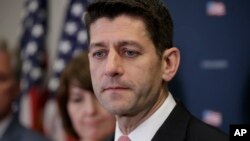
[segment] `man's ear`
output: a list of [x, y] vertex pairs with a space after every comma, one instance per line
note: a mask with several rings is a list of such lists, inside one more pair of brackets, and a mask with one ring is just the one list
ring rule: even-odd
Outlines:
[[162, 56], [163, 70], [162, 78], [167, 82], [169, 82], [175, 75], [179, 67], [180, 61], [180, 53], [179, 49], [175, 48], [177, 47], [173, 47], [168, 49], [167, 49], [163, 52]]

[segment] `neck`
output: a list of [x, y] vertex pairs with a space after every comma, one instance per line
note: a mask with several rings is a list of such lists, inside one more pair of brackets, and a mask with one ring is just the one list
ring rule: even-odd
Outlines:
[[128, 135], [130, 133], [143, 122], [147, 119], [159, 109], [164, 102], [165, 100], [168, 96], [168, 92], [165, 91], [167, 90], [162, 89], [158, 97], [155, 101], [151, 106], [149, 106], [139, 113], [133, 116], [116, 116], [118, 123], [119, 127], [121, 131], [124, 135]]

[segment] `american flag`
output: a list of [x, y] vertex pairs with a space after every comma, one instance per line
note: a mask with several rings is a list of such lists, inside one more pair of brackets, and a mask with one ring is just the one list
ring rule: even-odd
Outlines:
[[61, 122], [57, 122], [61, 120], [58, 111], [56, 101], [54, 100], [59, 84], [60, 76], [63, 70], [72, 57], [76, 55], [82, 51], [87, 49], [87, 36], [84, 21], [84, 15], [85, 9], [90, 0], [68, 0], [68, 6], [66, 10], [65, 21], [64, 20], [62, 31], [57, 50], [56, 58], [53, 64], [52, 72], [52, 76], [49, 82], [49, 86], [50, 95], [51, 99], [47, 102], [45, 110], [44, 123], [45, 131], [48, 136], [54, 140], [63, 141], [68, 140], [66, 141], [72, 140], [70, 136], [66, 135], [62, 128]]
[[209, 110], [204, 110], [202, 114], [202, 120], [206, 123], [216, 127], [220, 127], [223, 121], [223, 117], [221, 112], [213, 110], [211, 110], [207, 109]]
[[227, 15], [226, 14], [226, 6], [222, 1], [216, 0], [211, 0], [209, 1], [208, 1], [206, 5], [206, 9], [207, 15], [212, 16], [216, 16], [218, 17]]
[[26, 0], [24, 3], [23, 19], [22, 24], [22, 29], [20, 43], [20, 50], [22, 63], [21, 82], [20, 84], [21, 88], [20, 113], [19, 111], [21, 122], [28, 127], [32, 128], [41, 132], [42, 128], [41, 117], [43, 103], [45, 103], [45, 94], [43, 89], [44, 81], [46, 70], [46, 51], [45, 44], [47, 24], [47, 0]]
[[87, 50], [87, 36], [84, 21], [84, 16], [85, 8], [90, 1], [91, 0], [70, 0], [68, 6], [64, 24], [62, 29], [62, 33], [58, 48], [57, 55], [55, 62], [53, 66], [53, 74], [52, 78], [49, 83], [49, 88], [52, 95], [55, 95], [59, 84], [59, 78], [61, 73], [65, 66], [73, 56], [77, 54], [83, 50]]

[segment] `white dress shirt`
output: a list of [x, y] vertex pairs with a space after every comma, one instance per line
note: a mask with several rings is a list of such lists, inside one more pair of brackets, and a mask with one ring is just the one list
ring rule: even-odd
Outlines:
[[[173, 97], [169, 91], [169, 94], [165, 101], [164, 102], [158, 110], [146, 120], [133, 130], [128, 136], [129, 137], [131, 141], [151, 141], [153, 137], [164, 122], [168, 117], [171, 112], [174, 108], [176, 104], [176, 103]], [[118, 139], [121, 135], [122, 137], [122, 132], [120, 130], [118, 126], [118, 124], [116, 121], [115, 139], [115, 141], [118, 141]]]

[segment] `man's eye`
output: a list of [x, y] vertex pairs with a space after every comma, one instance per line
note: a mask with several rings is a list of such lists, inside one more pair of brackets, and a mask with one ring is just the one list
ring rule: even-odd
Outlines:
[[100, 59], [106, 56], [106, 52], [104, 51], [98, 51], [96, 52], [92, 55], [96, 58]]
[[138, 56], [140, 54], [136, 51], [128, 50], [127, 49], [124, 53], [125, 56], [130, 58]]

